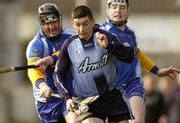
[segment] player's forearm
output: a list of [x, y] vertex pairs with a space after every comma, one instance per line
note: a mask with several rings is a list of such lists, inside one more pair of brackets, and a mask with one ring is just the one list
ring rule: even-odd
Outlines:
[[146, 55], [139, 49], [138, 50], [137, 55], [143, 69], [148, 72], [153, 72], [151, 73], [157, 74], [157, 72], [159, 69], [156, 65], [156, 63]]
[[71, 97], [68, 93], [68, 92], [65, 85], [66, 85], [66, 79], [67, 71], [68, 71], [70, 67], [69, 64], [70, 60], [68, 56], [69, 55], [62, 55], [58, 60], [56, 64], [56, 65], [54, 73], [55, 86], [56, 86], [60, 95], [62, 95], [63, 99], [66, 100], [70, 99]]
[[63, 74], [58, 72], [58, 70], [54, 72], [54, 75], [55, 85], [58, 90], [59, 94], [62, 96], [65, 101], [66, 101], [72, 97], [69, 95], [65, 85], [66, 85], [65, 82], [66, 84], [66, 80], [65, 76], [67, 76]]
[[28, 76], [31, 81], [32, 84], [37, 86], [38, 88], [38, 86], [41, 82], [45, 82], [45, 77], [43, 73], [35, 69], [28, 69]]
[[[39, 84], [46, 81], [45, 80], [44, 72], [41, 71], [35, 68], [31, 69], [28, 69], [28, 76], [31, 82], [35, 87], [36, 84], [37, 88]], [[34, 64], [35, 61], [39, 59], [37, 58], [32, 58], [28, 60], [28, 65], [30, 65]]]
[[175, 74], [173, 73], [177, 71], [178, 73], [178, 70], [174, 70], [176, 69], [172, 67], [172, 66], [168, 68], [158, 68], [153, 60], [152, 60], [141, 51], [139, 50], [138, 54], [137, 54], [140, 61], [141, 65], [145, 71], [146, 70], [148, 72], [150, 72], [160, 77], [166, 76], [171, 78], [174, 79], [175, 79]]
[[47, 65], [52, 65], [56, 63], [60, 55], [60, 51], [58, 51], [54, 53], [53, 52], [52, 56], [49, 56], [45, 58], [47, 63]]
[[67, 88], [66, 90], [65, 85], [64, 87], [62, 83], [64, 82], [59, 82], [55, 80], [55, 85], [58, 90], [58, 94], [59, 92], [60, 96], [62, 96], [62, 98], [66, 101], [72, 97], [68, 94]]
[[107, 48], [110, 53], [112, 53], [117, 59], [125, 62], [130, 63], [134, 60], [134, 53], [135, 55], [134, 48], [132, 47], [126, 47], [122, 44], [118, 42], [114, 42], [116, 43], [109, 43]]

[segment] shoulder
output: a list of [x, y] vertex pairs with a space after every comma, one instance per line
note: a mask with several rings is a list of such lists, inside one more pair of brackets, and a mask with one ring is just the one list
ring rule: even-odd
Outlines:
[[44, 37], [41, 37], [39, 33], [35, 36], [34, 37], [28, 44], [28, 47], [34, 47], [38, 46], [42, 44], [42, 41], [40, 40], [47, 40], [42, 38]]
[[71, 36], [75, 34], [74, 30], [72, 29], [63, 29], [61, 35], [60, 36], [60, 40], [66, 41], [64, 40], [66, 40]]
[[41, 55], [40, 54], [44, 47], [39, 34], [37, 34], [29, 43], [27, 46], [26, 53], [27, 56], [30, 57], [37, 55]]
[[100, 27], [101, 29], [109, 31], [111, 29], [112, 25], [108, 22], [107, 21], [105, 22], [101, 24], [100, 23]]
[[77, 35], [73, 35], [69, 37], [63, 44], [62, 49], [64, 49], [68, 48], [69, 45], [74, 41], [76, 41], [74, 40], [78, 38], [78, 36]]
[[129, 36], [135, 40], [136, 40], [136, 36], [135, 31], [134, 29], [127, 26], [126, 28], [126, 32], [127, 32]]
[[63, 33], [61, 34], [65, 34], [74, 35], [75, 33], [76, 32], [72, 29], [63, 29]]
[[115, 38], [116, 36], [116, 35], [106, 30], [104, 30], [100, 28], [99, 27], [98, 32], [99, 32], [106, 35], [107, 38]]
[[126, 29], [128, 32], [134, 35], [135, 35], [135, 30], [132, 28], [127, 26]]

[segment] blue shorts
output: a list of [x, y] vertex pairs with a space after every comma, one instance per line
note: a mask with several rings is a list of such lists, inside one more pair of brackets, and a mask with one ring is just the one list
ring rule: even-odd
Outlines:
[[67, 114], [66, 104], [65, 101], [64, 101], [60, 99], [53, 99], [55, 100], [50, 100], [45, 103], [44, 102], [40, 102], [36, 101], [36, 109], [40, 118], [43, 123], [65, 123], [64, 116], [68, 115]]
[[145, 91], [143, 85], [143, 81], [139, 78], [137, 78], [133, 80], [122, 85], [121, 87], [123, 87], [123, 88], [127, 94], [128, 98], [130, 98], [134, 96], [138, 96], [143, 98], [144, 100], [145, 96]]
[[105, 121], [106, 118], [108, 118], [108, 121], [111, 122], [118, 122], [124, 120], [129, 120], [135, 118], [132, 115], [131, 109], [128, 100], [128, 98], [124, 96], [124, 93], [119, 89], [116, 88], [104, 94], [99, 97], [96, 101], [89, 105], [89, 112], [90, 112], [93, 114], [89, 117], [96, 117], [101, 119]]

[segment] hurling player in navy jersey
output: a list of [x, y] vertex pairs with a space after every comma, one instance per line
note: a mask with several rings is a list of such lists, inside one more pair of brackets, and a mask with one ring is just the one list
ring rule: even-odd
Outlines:
[[90, 9], [86, 6], [76, 6], [72, 11], [72, 21], [76, 34], [67, 39], [64, 43], [61, 50], [61, 54], [56, 64], [54, 75], [56, 88], [57, 86], [59, 93], [63, 98], [66, 102], [68, 110], [74, 112], [75, 103], [72, 97], [66, 87], [67, 82], [65, 78], [67, 74], [67, 71], [71, 69], [73, 76], [73, 88], [76, 95], [79, 100], [82, 100], [90, 97], [99, 95], [99, 98], [91, 104], [88, 105], [91, 115], [85, 118], [81, 123], [104, 123], [107, 117], [109, 122], [128, 123], [128, 120], [133, 118], [130, 107], [129, 107], [127, 98], [124, 94], [124, 92], [120, 87], [116, 87], [117, 83], [116, 76], [116, 66], [117, 60], [120, 60], [129, 63], [133, 61], [134, 55], [134, 48], [125, 46], [118, 40], [116, 36], [104, 30], [99, 29], [99, 27], [94, 25], [95, 20]]

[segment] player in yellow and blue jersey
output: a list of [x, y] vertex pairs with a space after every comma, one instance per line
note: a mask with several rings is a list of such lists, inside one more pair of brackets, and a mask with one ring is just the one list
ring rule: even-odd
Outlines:
[[[40, 6], [38, 11], [39, 15], [39, 21], [41, 28], [39, 32], [37, 34], [28, 45], [26, 53], [28, 64], [35, 64], [36, 61], [41, 59], [45, 57], [52, 56], [52, 61], [56, 61], [61, 49], [61, 47], [64, 41], [75, 32], [69, 29], [63, 29], [62, 26], [62, 17], [56, 5], [51, 3], [47, 3]], [[54, 68], [55, 67], [47, 67], [45, 71], [39, 68], [40, 69], [29, 69], [28, 71], [28, 75], [31, 81], [33, 86], [33, 90], [37, 112], [40, 118], [43, 123], [62, 123], [66, 121], [62, 121], [62, 120], [64, 116], [67, 123], [71, 122], [71, 123], [75, 122], [75, 118], [76, 114], [71, 112], [68, 112], [66, 108], [66, 104], [64, 100], [56, 97], [52, 97], [51, 94], [54, 93], [58, 93], [58, 91], [54, 84], [53, 76]], [[71, 81], [72, 79], [71, 75], [67, 76], [67, 81]], [[71, 86], [67, 86], [70, 87], [70, 91], [72, 91]]]
[[[125, 62], [118, 61], [118, 65], [117, 69], [118, 75], [118, 85], [123, 87], [125, 90], [129, 98], [132, 109], [133, 114], [135, 118], [135, 119], [130, 122], [137, 123], [144, 123], [145, 109], [144, 96], [145, 92], [144, 94], [143, 82], [141, 78], [141, 67], [147, 71], [159, 76], [168, 76], [172, 78], [174, 77], [174, 72], [178, 72], [178, 71], [175, 67], [163, 68], [159, 69], [156, 65], [154, 61], [153, 61], [148, 57], [140, 50], [138, 48], [138, 52], [135, 57], [133, 62], [129, 64], [123, 63]], [[130, 45], [134, 47], [135, 48], [137, 48], [137, 44], [136, 37], [134, 32], [131, 28], [127, 26], [127, 21], [129, 14], [129, 1], [127, 0], [107, 0], [107, 14], [108, 18], [106, 22], [104, 22], [101, 26], [101, 28], [106, 30], [109, 31], [114, 34], [126, 45]]]

